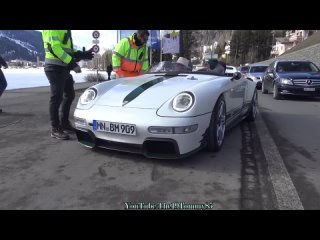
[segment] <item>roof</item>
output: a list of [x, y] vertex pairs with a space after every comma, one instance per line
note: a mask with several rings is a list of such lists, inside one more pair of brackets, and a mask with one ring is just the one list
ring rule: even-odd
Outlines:
[[318, 31], [316, 32], [305, 40], [295, 46], [283, 53], [283, 55], [294, 52], [301, 49], [309, 47], [313, 45], [318, 44], [320, 43], [320, 31]]
[[252, 66], [270, 66], [268, 64], [264, 64], [254, 63], [255, 64], [250, 64], [250, 68]]
[[274, 61], [279, 62], [311, 62], [308, 60], [292, 60], [282, 59], [278, 59]]

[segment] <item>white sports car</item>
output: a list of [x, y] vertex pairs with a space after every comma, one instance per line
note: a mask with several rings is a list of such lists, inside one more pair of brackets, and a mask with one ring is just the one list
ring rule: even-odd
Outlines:
[[223, 144], [226, 130], [246, 117], [250, 121], [255, 120], [257, 109], [257, 93], [255, 85], [252, 81], [242, 77], [238, 71], [231, 77], [213, 75], [209, 72], [203, 71], [199, 72], [177, 72], [172, 62], [160, 62], [158, 66], [153, 67], [149, 73], [136, 77], [115, 79], [95, 85], [87, 89], [79, 99], [74, 115], [77, 137], [80, 143], [90, 148], [99, 147], [115, 150], [144, 154], [148, 158], [177, 158], [184, 157], [205, 147], [210, 151], [219, 151]]

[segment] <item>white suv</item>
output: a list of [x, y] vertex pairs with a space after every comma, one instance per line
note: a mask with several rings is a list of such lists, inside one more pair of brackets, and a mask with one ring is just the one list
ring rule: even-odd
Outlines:
[[233, 73], [237, 72], [237, 68], [233, 66], [227, 65], [226, 64], [226, 69], [225, 74], [228, 76], [233, 76]]

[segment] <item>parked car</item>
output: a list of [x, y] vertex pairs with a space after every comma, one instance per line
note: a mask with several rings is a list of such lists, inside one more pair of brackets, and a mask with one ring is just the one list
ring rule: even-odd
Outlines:
[[225, 72], [226, 76], [233, 76], [233, 74], [237, 72], [237, 68], [233, 66], [227, 65], [226, 66], [226, 71]]
[[245, 76], [249, 70], [249, 66], [247, 65], [243, 66], [241, 66], [240, 65], [239, 70], [243, 77], [244, 76]]
[[262, 84], [262, 93], [266, 94], [267, 93], [273, 91], [273, 99], [281, 99], [282, 96], [287, 95], [317, 96], [320, 96], [320, 74], [319, 69], [313, 62], [309, 61], [297, 61], [281, 60], [277, 60], [270, 64], [265, 73], [263, 77]]
[[110, 75], [110, 79], [116, 79], [116, 74], [113, 70]]
[[264, 74], [264, 73], [268, 67], [268, 65], [252, 64], [254, 65], [250, 65], [248, 71], [246, 75], [246, 78], [251, 79], [254, 83], [255, 81], [257, 89], [261, 89], [262, 83], [262, 78]]
[[80, 143], [90, 148], [98, 147], [127, 152], [139, 153], [151, 158], [178, 158], [187, 156], [203, 148], [212, 151], [218, 151], [222, 148], [225, 137], [225, 131], [243, 119], [254, 121], [256, 116], [257, 108], [257, 91], [253, 82], [241, 76], [239, 72], [230, 77], [224, 76], [217, 76], [210, 72], [202, 71], [195, 72], [189, 71], [177, 72], [175, 66], [170, 66], [169, 62], [160, 62], [159, 67], [153, 66], [153, 71], [140, 76], [127, 78], [120, 78], [95, 85], [89, 88], [80, 96], [74, 115], [77, 138]]

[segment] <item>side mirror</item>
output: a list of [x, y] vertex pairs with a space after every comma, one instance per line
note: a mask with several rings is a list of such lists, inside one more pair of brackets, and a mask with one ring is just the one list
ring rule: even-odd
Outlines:
[[242, 76], [243, 75], [239, 72], [234, 72], [236, 73], [233, 73], [231, 80], [239, 80]]

